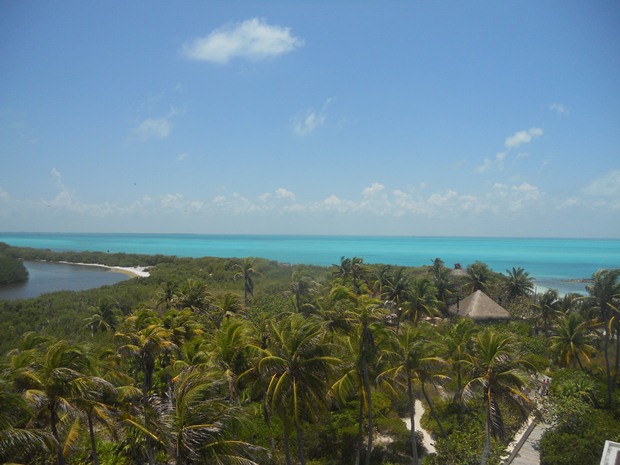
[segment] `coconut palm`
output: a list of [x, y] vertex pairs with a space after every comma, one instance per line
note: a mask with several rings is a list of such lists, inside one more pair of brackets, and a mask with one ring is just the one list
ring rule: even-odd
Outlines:
[[524, 414], [530, 406], [531, 402], [524, 392], [527, 382], [522, 370], [533, 368], [526, 360], [514, 357], [514, 349], [511, 338], [500, 335], [491, 329], [486, 329], [477, 335], [474, 356], [471, 360], [464, 362], [469, 366], [472, 378], [464, 386], [463, 393], [466, 397], [470, 397], [476, 392], [481, 392], [486, 408], [486, 421], [484, 446], [481, 458], [481, 465], [486, 465], [490, 451], [490, 439], [492, 435], [501, 440], [505, 440], [505, 429], [499, 405], [499, 400], [503, 399], [519, 409]]
[[93, 337], [95, 332], [99, 332], [114, 331], [118, 324], [117, 307], [115, 303], [107, 299], [101, 299], [96, 306], [89, 307], [93, 314], [85, 319], [85, 327], [90, 330]]
[[294, 309], [298, 312], [308, 313], [311, 311], [315, 310], [315, 306], [308, 301], [308, 296], [315, 291], [317, 284], [305, 268], [296, 268], [291, 275], [291, 282], [290, 287], [293, 298]]
[[422, 315], [435, 316], [439, 314], [438, 310], [440, 303], [436, 297], [436, 290], [429, 279], [422, 277], [414, 280], [409, 290], [408, 297], [408, 303], [404, 314], [408, 316], [409, 321], [415, 324]]
[[379, 375], [379, 378], [388, 378], [406, 389], [409, 408], [409, 413], [411, 425], [412, 465], [418, 465], [419, 461], [417, 450], [415, 423], [415, 400], [413, 384], [421, 384], [423, 394], [437, 421], [442, 434], [445, 435], [441, 423], [436, 415], [432, 402], [425, 388], [426, 383], [437, 381], [446, 377], [437, 371], [447, 363], [438, 356], [433, 356], [430, 347], [429, 341], [421, 327], [407, 324], [402, 334], [398, 335], [392, 340], [391, 349], [386, 350], [382, 357], [387, 359], [390, 367]]
[[167, 433], [169, 454], [177, 465], [188, 465], [202, 463], [245, 465], [255, 465], [255, 462], [248, 458], [250, 454], [250, 445], [241, 441], [233, 439], [234, 429], [240, 418], [240, 413], [219, 396], [219, 377], [214, 373], [205, 371], [198, 367], [187, 367], [174, 379], [170, 395], [163, 403], [160, 412], [169, 432]]
[[249, 257], [244, 258], [240, 264], [236, 264], [235, 267], [237, 271], [234, 276], [235, 279], [243, 279], [244, 285], [244, 303], [247, 307], [249, 300], [249, 298], [253, 296], [254, 288], [253, 276], [259, 274], [255, 266], [254, 260]]
[[32, 458], [44, 456], [55, 450], [57, 446], [52, 435], [39, 429], [25, 428], [33, 412], [23, 396], [19, 393], [14, 391], [6, 380], [0, 378], [0, 463], [7, 463], [29, 461], [33, 462]]
[[369, 465], [373, 441], [373, 421], [372, 402], [371, 375], [380, 355], [380, 346], [387, 338], [387, 332], [383, 323], [385, 318], [385, 311], [377, 301], [363, 296], [355, 300], [354, 306], [345, 312], [351, 330], [344, 339], [345, 352], [350, 355], [349, 363], [345, 363], [344, 374], [332, 385], [338, 399], [342, 401], [352, 394], [357, 396], [360, 402], [358, 433], [355, 464], [360, 465], [364, 416], [364, 410], [367, 414], [367, 439], [365, 463]]
[[604, 326], [604, 332], [603, 347], [607, 379], [607, 400], [609, 405], [612, 406], [613, 396], [613, 391], [617, 380], [620, 348], [620, 337], [616, 337], [616, 359], [615, 374], [612, 370], [609, 352], [613, 329], [618, 320], [618, 311], [620, 299], [620, 284], [618, 281], [620, 274], [620, 269], [613, 270], [601, 270], [594, 273], [592, 277], [593, 281], [592, 285], [586, 286], [589, 296], [585, 298], [585, 301], [598, 312], [600, 320]]
[[517, 268], [513, 267], [511, 270], [506, 270], [507, 275], [504, 279], [502, 285], [504, 293], [509, 301], [522, 297], [529, 297], [534, 292], [534, 284], [533, 280], [525, 270], [521, 267]]
[[[121, 343], [118, 349], [119, 354], [132, 357], [143, 376], [142, 383], [143, 426], [146, 431], [150, 430], [155, 417], [152, 413], [149, 397], [153, 386], [153, 375], [155, 370], [157, 358], [161, 355], [178, 348], [171, 340], [172, 334], [170, 330], [155, 322], [136, 332], [131, 331], [127, 333], [117, 333], [114, 338]], [[154, 465], [154, 458], [153, 439], [152, 435], [146, 434], [147, 458], [150, 465]]]
[[210, 355], [211, 363], [222, 372], [227, 383], [229, 401], [232, 403], [238, 401], [237, 386], [237, 379], [239, 375], [248, 369], [251, 348], [249, 344], [249, 328], [243, 320], [232, 319], [225, 322], [214, 335], [211, 341], [210, 348]]
[[[560, 304], [558, 291], [554, 289], [549, 289], [537, 297], [537, 301], [533, 306], [539, 311], [542, 318], [543, 326], [543, 333], [546, 337], [549, 332], [550, 324], [553, 319], [560, 309]], [[534, 319], [538, 321], [538, 318]]]
[[19, 390], [23, 392], [25, 397], [34, 407], [37, 415], [49, 422], [51, 432], [56, 444], [57, 465], [65, 465], [65, 454], [75, 440], [79, 430], [74, 425], [65, 433], [60, 429], [61, 421], [61, 416], [65, 416], [75, 425], [77, 421], [77, 410], [74, 401], [77, 391], [77, 384], [86, 377], [83, 372], [88, 369], [90, 362], [84, 351], [80, 347], [63, 340], [50, 345], [39, 360], [19, 372], [15, 378], [15, 382]]
[[462, 392], [463, 382], [462, 383], [463, 372], [466, 367], [466, 363], [470, 358], [472, 354], [474, 346], [474, 337], [478, 331], [478, 328], [472, 320], [468, 318], [462, 318], [457, 320], [454, 324], [450, 324], [442, 335], [442, 339], [444, 346], [444, 356], [449, 362], [452, 368], [452, 372], [457, 374], [457, 391], [455, 399], [459, 399]]
[[327, 355], [327, 347], [323, 343], [324, 329], [321, 322], [312, 318], [305, 318], [299, 314], [292, 314], [277, 324], [272, 324], [273, 340], [265, 350], [258, 365], [259, 370], [268, 380], [265, 401], [268, 409], [279, 416], [283, 424], [286, 461], [287, 465], [291, 463], [289, 442], [291, 423], [295, 426], [297, 441], [298, 457], [301, 464], [306, 464], [303, 446], [303, 422], [316, 421], [318, 409], [325, 404], [327, 392], [327, 375], [332, 365], [339, 361], [335, 358]]
[[469, 293], [472, 293], [478, 290], [485, 291], [491, 279], [491, 271], [486, 264], [478, 261], [477, 261], [466, 268], [466, 275], [464, 275], [466, 285]]
[[556, 335], [550, 337], [550, 349], [554, 352], [558, 354], [561, 366], [570, 367], [575, 361], [582, 371], [584, 369], [582, 359], [589, 363], [590, 357], [594, 354], [595, 350], [591, 344], [594, 337], [590, 334], [591, 322], [586, 321], [582, 321], [578, 313], [570, 313], [559, 318], [555, 329]]

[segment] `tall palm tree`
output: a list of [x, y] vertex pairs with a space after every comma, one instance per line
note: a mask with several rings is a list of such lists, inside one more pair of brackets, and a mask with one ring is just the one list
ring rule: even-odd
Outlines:
[[590, 333], [591, 322], [581, 320], [579, 314], [572, 312], [559, 318], [556, 328], [556, 335], [550, 337], [550, 349], [554, 352], [558, 354], [561, 366], [569, 367], [576, 361], [582, 371], [584, 368], [582, 362], [582, 358], [589, 363], [590, 357], [594, 354], [595, 350], [591, 344], [593, 341], [593, 337]]
[[444, 356], [449, 362], [452, 368], [452, 372], [455, 372], [457, 377], [457, 391], [455, 399], [459, 399], [461, 395], [463, 386], [463, 371], [465, 370], [473, 352], [474, 344], [474, 337], [478, 331], [478, 327], [470, 318], [461, 318], [454, 323], [447, 326], [447, 330], [443, 333], [442, 338], [444, 346]]
[[325, 404], [327, 392], [327, 375], [338, 359], [327, 355], [326, 347], [323, 343], [324, 329], [321, 322], [312, 318], [305, 318], [299, 314], [292, 314], [277, 324], [272, 325], [273, 342], [265, 349], [258, 366], [259, 370], [265, 375], [268, 381], [265, 399], [268, 408], [279, 416], [283, 423], [286, 460], [287, 465], [291, 464], [289, 444], [291, 421], [296, 429], [298, 456], [301, 465], [305, 465], [305, 457], [303, 445], [303, 423], [307, 421], [315, 421], [318, 408]]
[[360, 402], [358, 433], [355, 464], [360, 465], [364, 416], [364, 410], [367, 414], [367, 436], [365, 464], [369, 465], [373, 441], [373, 422], [372, 401], [371, 374], [376, 366], [380, 355], [380, 347], [387, 337], [388, 333], [384, 325], [385, 311], [377, 301], [361, 296], [356, 302], [354, 307], [347, 310], [346, 315], [351, 330], [345, 339], [344, 345], [351, 357], [350, 363], [345, 365], [344, 374], [334, 383], [333, 388], [338, 399], [343, 400], [355, 392]]
[[506, 296], [509, 301], [522, 297], [529, 297], [534, 292], [534, 284], [533, 280], [525, 270], [521, 267], [517, 268], [514, 267], [510, 270], [506, 270], [507, 275], [504, 279], [503, 284], [503, 289]]
[[388, 360], [389, 368], [380, 374], [379, 378], [390, 377], [393, 382], [405, 387], [407, 394], [411, 426], [412, 460], [412, 465], [418, 465], [419, 461], [417, 450], [415, 423], [415, 400], [413, 384], [421, 384], [423, 394], [437, 421], [443, 436], [444, 435], [443, 426], [436, 415], [432, 402], [425, 389], [425, 384], [445, 378], [445, 376], [439, 373], [437, 369], [444, 366], [446, 362], [438, 356], [432, 356], [429, 341], [420, 326], [416, 327], [408, 324], [402, 334], [395, 337], [391, 349], [386, 351], [383, 355]]
[[250, 298], [253, 296], [254, 288], [253, 276], [259, 274], [255, 266], [254, 260], [249, 257], [245, 257], [240, 264], [236, 264], [235, 267], [237, 271], [234, 276], [235, 279], [243, 279], [244, 285], [244, 304], [247, 306]]
[[[170, 330], [157, 323], [153, 323], [136, 332], [121, 333], [117, 333], [114, 338], [122, 344], [117, 349], [120, 354], [132, 357], [143, 376], [142, 383], [142, 402], [144, 427], [148, 430], [154, 420], [150, 403], [149, 398], [153, 385], [153, 377], [158, 356], [177, 348], [175, 344], [171, 341], [172, 334]], [[146, 435], [147, 459], [150, 465], [154, 465], [154, 453], [152, 436]]]
[[296, 268], [291, 275], [291, 281], [290, 288], [293, 296], [293, 300], [295, 311], [307, 313], [315, 309], [315, 306], [308, 302], [308, 295], [315, 291], [317, 284], [305, 268]]
[[504, 440], [505, 433], [503, 420], [499, 405], [499, 400], [504, 399], [517, 408], [524, 414], [530, 406], [531, 402], [525, 393], [527, 382], [522, 370], [527, 369], [534, 369], [527, 361], [515, 357], [511, 338], [503, 336], [490, 329], [486, 329], [477, 335], [474, 358], [466, 362], [471, 371], [472, 378], [464, 387], [463, 392], [465, 396], [470, 396], [477, 391], [481, 393], [486, 407], [486, 418], [484, 446], [481, 458], [481, 465], [486, 465], [490, 451], [490, 440], [491, 436]]
[[617, 351], [615, 373], [612, 370], [609, 352], [613, 329], [618, 319], [618, 311], [620, 299], [620, 284], [618, 281], [620, 274], [620, 269], [613, 270], [601, 270], [594, 273], [592, 277], [593, 281], [592, 285], [586, 286], [589, 296], [585, 298], [586, 302], [598, 312], [600, 320], [604, 326], [604, 335], [603, 346], [607, 379], [607, 402], [610, 407], [613, 401], [613, 391], [617, 380], [620, 349], [620, 337], [616, 337]]
[[249, 344], [249, 328], [243, 320], [232, 319], [225, 322], [215, 334], [211, 341], [209, 354], [212, 364], [223, 374], [227, 384], [228, 390], [228, 396], [231, 404], [238, 401], [237, 386], [237, 380], [238, 376], [249, 368], [250, 353], [251, 347]]
[[105, 299], [101, 299], [96, 306], [91, 307], [92, 315], [85, 319], [85, 327], [89, 329], [93, 338], [95, 332], [99, 332], [114, 331], [118, 325], [117, 308], [113, 302]]
[[557, 290], [553, 289], [549, 289], [537, 297], [537, 301], [534, 305], [536, 309], [540, 311], [540, 316], [542, 317], [543, 325], [543, 333], [546, 337], [549, 332], [550, 324], [560, 307], [559, 295]]

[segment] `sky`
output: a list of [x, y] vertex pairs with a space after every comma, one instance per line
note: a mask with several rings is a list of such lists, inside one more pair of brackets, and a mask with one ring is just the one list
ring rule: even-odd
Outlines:
[[579, 1], [252, 1], [108, 1], [104, 2], [7, 0], [0, 3], [0, 232], [69, 232], [378, 235], [419, 236], [620, 237], [620, 4], [617, 0]]

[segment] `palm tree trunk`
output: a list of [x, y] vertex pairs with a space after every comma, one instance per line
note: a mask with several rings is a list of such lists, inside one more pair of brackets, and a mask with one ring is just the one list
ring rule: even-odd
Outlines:
[[609, 408], [612, 404], [613, 390], [613, 378], [611, 372], [611, 365], [609, 357], [609, 345], [610, 341], [609, 326], [609, 322], [607, 318], [604, 319], [605, 324], [604, 341], [604, 354], [606, 370], [607, 378], [607, 402]]
[[367, 451], [365, 459], [365, 465], [369, 465], [371, 456], [373, 440], [373, 424], [372, 401], [372, 397], [370, 383], [369, 378], [368, 367], [366, 362], [364, 359], [362, 369], [363, 373], [363, 377], [364, 389], [366, 393], [367, 404], [368, 414], [368, 430]]
[[362, 397], [360, 397], [360, 404], [358, 422], [358, 428], [357, 443], [356, 450], [355, 465], [360, 465], [361, 458], [362, 440], [363, 427], [364, 415], [364, 403]]
[[408, 373], [407, 380], [407, 390], [409, 402], [409, 410], [411, 426], [410, 435], [412, 451], [412, 465], [418, 465], [419, 461], [417, 450], [417, 444], [415, 422], [415, 402], [413, 394], [411, 375]]
[[88, 424], [89, 428], [89, 432], [91, 443], [91, 450], [93, 461], [93, 465], [99, 465], [98, 455], [97, 452], [96, 443], [93, 424], [92, 415], [89, 410], [87, 413]]
[[299, 461], [300, 465], [305, 465], [305, 458], [303, 446], [303, 431], [300, 425], [298, 423], [296, 426], [297, 444]]
[[422, 382], [422, 386], [421, 384], [423, 394], [426, 401], [429, 406], [431, 413], [437, 424], [440, 430], [442, 437], [445, 437], [446, 435], [445, 431], [439, 418], [431, 400], [426, 391], [424, 382]]
[[481, 459], [480, 465], [486, 465], [490, 452], [490, 424], [489, 426], [490, 420], [490, 406], [487, 409], [487, 415], [485, 431], [485, 438], [483, 451]]
[[284, 443], [285, 461], [286, 465], [291, 465], [290, 445], [289, 438], [289, 432], [288, 423], [284, 417], [283, 420], [283, 437]]
[[55, 439], [57, 443], [57, 465], [65, 465], [65, 461], [64, 458], [60, 439], [57, 427], [57, 415], [55, 411], [55, 402], [51, 402], [49, 406], [50, 412], [50, 423], [52, 434]]

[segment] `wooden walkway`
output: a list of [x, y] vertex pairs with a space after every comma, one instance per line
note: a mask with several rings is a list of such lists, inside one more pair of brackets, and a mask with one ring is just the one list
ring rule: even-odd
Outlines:
[[539, 442], [545, 430], [551, 427], [547, 424], [534, 421], [528, 428], [519, 442], [518, 442], [510, 456], [503, 462], [503, 465], [540, 465]]

